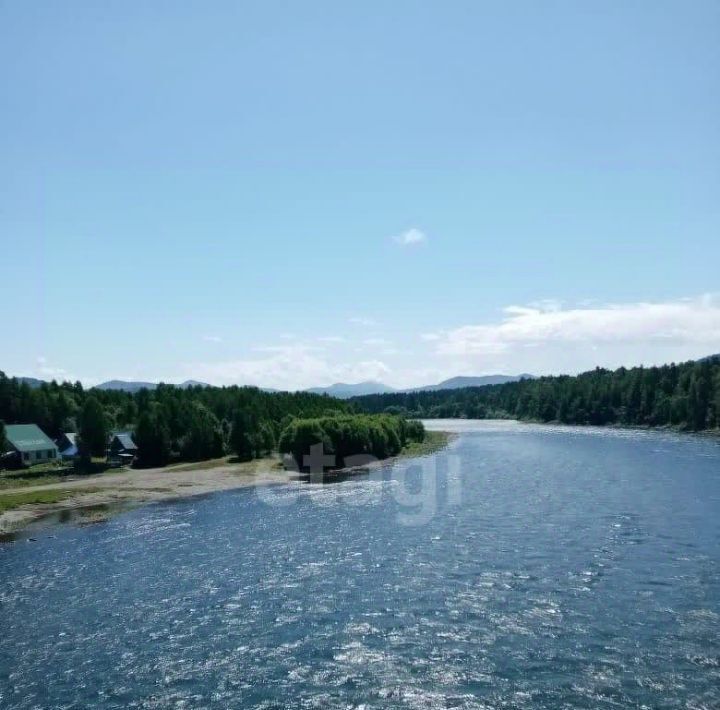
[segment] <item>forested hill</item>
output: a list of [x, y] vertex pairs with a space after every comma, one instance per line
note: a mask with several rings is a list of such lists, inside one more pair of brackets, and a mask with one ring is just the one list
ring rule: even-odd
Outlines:
[[78, 432], [80, 416], [89, 399], [96, 401], [109, 430], [134, 430], [143, 414], [150, 412], [161, 416], [172, 438], [180, 440], [197, 421], [209, 424], [214, 429], [229, 431], [234, 415], [239, 411], [256, 421], [268, 422], [278, 431], [289, 417], [315, 417], [349, 411], [348, 405], [342, 401], [304, 392], [291, 393], [285, 392], [269, 393], [253, 387], [226, 387], [158, 385], [153, 391], [143, 389], [137, 392], [114, 390], [84, 389], [80, 383], [41, 383], [35, 386], [16, 378], [8, 378], [0, 370], [0, 420], [7, 424], [20, 423], [35, 423], [52, 438], [63, 432]]
[[369, 395], [348, 400], [357, 410], [368, 413], [401, 413], [412, 417], [435, 418], [514, 418], [534, 421], [600, 425], [615, 424], [658, 426], [672, 425], [695, 431], [720, 428], [720, 355], [701, 360], [658, 367], [609, 370], [598, 369], [575, 376], [554, 376], [490, 386], [437, 391]]

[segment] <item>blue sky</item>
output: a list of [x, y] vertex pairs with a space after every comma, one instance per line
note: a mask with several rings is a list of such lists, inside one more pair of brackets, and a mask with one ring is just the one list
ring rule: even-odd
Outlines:
[[715, 1], [379, 2], [28, 2], [3, 0], [0, 7], [0, 239], [4, 257], [0, 291], [5, 307], [0, 368], [9, 374], [78, 379], [90, 384], [113, 377], [297, 387], [374, 378], [403, 387], [457, 374], [574, 372], [594, 366], [664, 362], [720, 351], [720, 3]]

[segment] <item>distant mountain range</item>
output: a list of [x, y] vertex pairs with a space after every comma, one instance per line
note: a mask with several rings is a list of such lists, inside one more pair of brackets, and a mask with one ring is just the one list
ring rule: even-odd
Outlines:
[[20, 382], [28, 385], [29, 387], [34, 388], [40, 387], [45, 381], [35, 378], [31, 377], [17, 377], [16, 379]]
[[[97, 389], [109, 391], [124, 391], [134, 393], [142, 389], [155, 390], [159, 384], [157, 383], [138, 381], [111, 380], [94, 386], [93, 389]], [[33, 388], [39, 387], [48, 382], [32, 377], [16, 377], [17, 380]], [[182, 383], [173, 386], [184, 389], [190, 387], [197, 386], [206, 387], [211, 386], [206, 383], [193, 380], [188, 380]]]
[[[343, 399], [367, 395], [391, 393], [395, 392], [434, 391], [503, 384], [524, 379], [535, 379], [534, 375], [525, 373], [518, 375], [505, 375], [501, 374], [478, 376], [456, 376], [437, 383], [420, 387], [404, 389], [395, 389], [381, 382], [369, 380], [357, 383], [336, 383], [326, 387], [315, 387], [304, 390], [308, 392]], [[143, 389], [154, 390], [158, 385], [157, 383], [136, 381], [111, 380], [95, 386], [96, 389], [122, 391], [133, 393]], [[17, 377], [18, 380], [27, 384], [31, 387], [38, 387], [44, 382], [40, 379], [29, 377]], [[182, 388], [197, 386], [206, 387], [211, 385], [193, 380], [188, 380], [175, 386]], [[698, 359], [699, 362], [720, 359], [720, 353]], [[270, 388], [260, 388], [267, 392], [273, 392], [278, 391]]]
[[494, 375], [476, 376], [459, 376], [448, 379], [434, 385], [429, 385], [418, 388], [414, 388], [409, 391], [431, 391], [472, 387], [502, 384], [519, 381], [523, 379], [535, 379], [534, 375], [525, 373], [515, 376], [498, 374]]
[[[135, 381], [111, 380], [95, 386], [95, 389], [110, 391], [123, 391], [133, 393], [143, 389], [153, 390], [157, 388], [158, 384], [149, 382]], [[205, 383], [193, 380], [188, 380], [180, 384], [174, 385], [179, 388], [184, 389], [195, 386], [199, 386], [203, 387], [210, 386]]]
[[[396, 392], [431, 391], [501, 384], [535, 377], [528, 374], [522, 374], [517, 376], [499, 375], [473, 376], [460, 376], [451, 378], [436, 384], [403, 390], [394, 388], [377, 381], [365, 381], [353, 384], [347, 383], [336, 383], [326, 387], [315, 387], [305, 390], [306, 392], [334, 397], [341, 399], [348, 399], [352, 397], [375, 394], [383, 394]], [[153, 390], [157, 388], [158, 383], [139, 381], [110, 380], [97, 385], [93, 388], [108, 391], [122, 391], [134, 393], [144, 389]], [[27, 377], [17, 377], [18, 380], [27, 384], [31, 387], [38, 387], [45, 382], [37, 378]], [[196, 386], [206, 387], [211, 385], [193, 380], [188, 380], [180, 384], [174, 385], [181, 389]], [[278, 390], [267, 388], [260, 388], [268, 392], [274, 392]]]
[[305, 390], [310, 393], [319, 394], [326, 394], [333, 397], [341, 399], [347, 399], [355, 396], [359, 396], [371, 394], [378, 394], [391, 393], [397, 391], [392, 388], [380, 382], [374, 381], [366, 381], [355, 384], [336, 383], [326, 387], [315, 387]]
[[[532, 379], [535, 375], [483, 375], [479, 377], [453, 377], [433, 385], [427, 385], [403, 390], [372, 380], [350, 384], [346, 382], [338, 382], [327, 387], [312, 387], [304, 391], [316, 394], [324, 394], [341, 399], [350, 399], [350, 397], [361, 397], [367, 394], [388, 394], [392, 392], [427, 392], [437, 390], [445, 390], [458, 389], [462, 387], [483, 387], [487, 385], [500, 385], [506, 382], [515, 382], [526, 379]], [[126, 380], [109, 380], [98, 385], [92, 389], [127, 392], [138, 392], [142, 389], [153, 390], [158, 386], [158, 382], [145, 382]], [[194, 380], [186, 380], [180, 384], [175, 386], [185, 390], [189, 387], [211, 387], [207, 383]], [[18, 377], [17, 379], [27, 384], [31, 387], [38, 387], [45, 382], [34, 377]], [[264, 392], [277, 392], [278, 390], [265, 387], [260, 387]]]
[[402, 390], [395, 389], [378, 381], [366, 381], [355, 384], [336, 383], [327, 387], [316, 387], [305, 390], [316, 394], [323, 394], [342, 399], [346, 399], [357, 396], [398, 392], [425, 391], [432, 391], [470, 387], [475, 387], [500, 384], [534, 378], [531, 374], [523, 374], [515, 376], [499, 375], [473, 376], [459, 376], [448, 379], [436, 384]]

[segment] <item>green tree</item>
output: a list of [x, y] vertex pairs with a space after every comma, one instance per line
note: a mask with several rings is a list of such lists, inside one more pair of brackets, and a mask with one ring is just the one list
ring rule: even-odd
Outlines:
[[94, 396], [90, 396], [86, 400], [79, 417], [79, 449], [84, 459], [89, 459], [93, 456], [100, 457], [106, 455], [108, 440], [108, 426], [105, 413], [100, 403]]
[[169, 459], [171, 451], [171, 445], [169, 429], [164, 414], [157, 405], [141, 413], [134, 434], [134, 439], [138, 449], [138, 456], [140, 465], [148, 467], [166, 465]]
[[713, 402], [714, 422], [714, 427], [720, 429], [720, 369], [715, 376], [714, 394], [712, 402]]
[[50, 431], [53, 435], [57, 435], [72, 428], [70, 425], [72, 424], [71, 418], [76, 414], [77, 408], [73, 400], [64, 390], [60, 389], [58, 393], [52, 398], [50, 409], [52, 423]]
[[282, 432], [279, 443], [279, 450], [283, 453], [291, 454], [299, 468], [304, 468], [305, 457], [311, 453], [311, 447], [322, 442], [324, 454], [335, 455], [335, 466], [342, 466], [348, 457], [368, 455], [381, 459], [397, 455], [408, 440], [422, 441], [424, 437], [424, 428], [420, 422], [407, 422], [404, 418], [390, 415], [350, 415], [343, 414], [336, 416], [328, 416], [312, 419], [296, 419]]
[[259, 456], [265, 455], [275, 450], [276, 444], [276, 435], [272, 425], [269, 421], [262, 421], [260, 425], [257, 437], [257, 441], [258, 447], [256, 453]]
[[181, 452], [184, 459], [198, 461], [222, 456], [224, 452], [223, 439], [221, 427], [217, 417], [202, 404], [194, 401], [190, 406], [187, 416], [187, 432], [184, 439]]
[[417, 420], [409, 420], [406, 425], [407, 433], [407, 437], [409, 441], [418, 442], [423, 442], [425, 439], [425, 428], [422, 422]]
[[131, 426], [136, 422], [138, 414], [137, 406], [133, 399], [127, 399], [122, 406], [118, 418], [122, 425], [123, 426]]
[[256, 454], [257, 448], [257, 440], [259, 433], [259, 427], [257, 421], [244, 409], [238, 408], [234, 413], [231, 433], [230, 438], [230, 448], [241, 461], [251, 460]]
[[291, 454], [299, 471], [304, 467], [304, 457], [311, 453], [311, 447], [322, 442], [325, 452], [332, 452], [333, 448], [329, 437], [324, 430], [318, 419], [298, 419], [293, 421], [280, 437], [279, 446], [280, 453]]
[[690, 383], [688, 399], [688, 423], [691, 428], [697, 431], [705, 429], [707, 425], [708, 412], [712, 391], [711, 384], [705, 364], [697, 366], [692, 375]]

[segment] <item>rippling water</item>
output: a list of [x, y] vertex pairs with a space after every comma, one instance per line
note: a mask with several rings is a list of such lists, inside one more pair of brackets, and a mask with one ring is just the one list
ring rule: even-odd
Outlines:
[[407, 464], [387, 466], [366, 477], [324, 487], [299, 484], [218, 494], [177, 504], [148, 506], [91, 527], [62, 526], [41, 531], [36, 540], [0, 545], [0, 708], [170, 707], [343, 708], [719, 708], [720, 697], [720, 444], [716, 441], [658, 433], [547, 427], [500, 423], [452, 422], [459, 435], [447, 451]]

